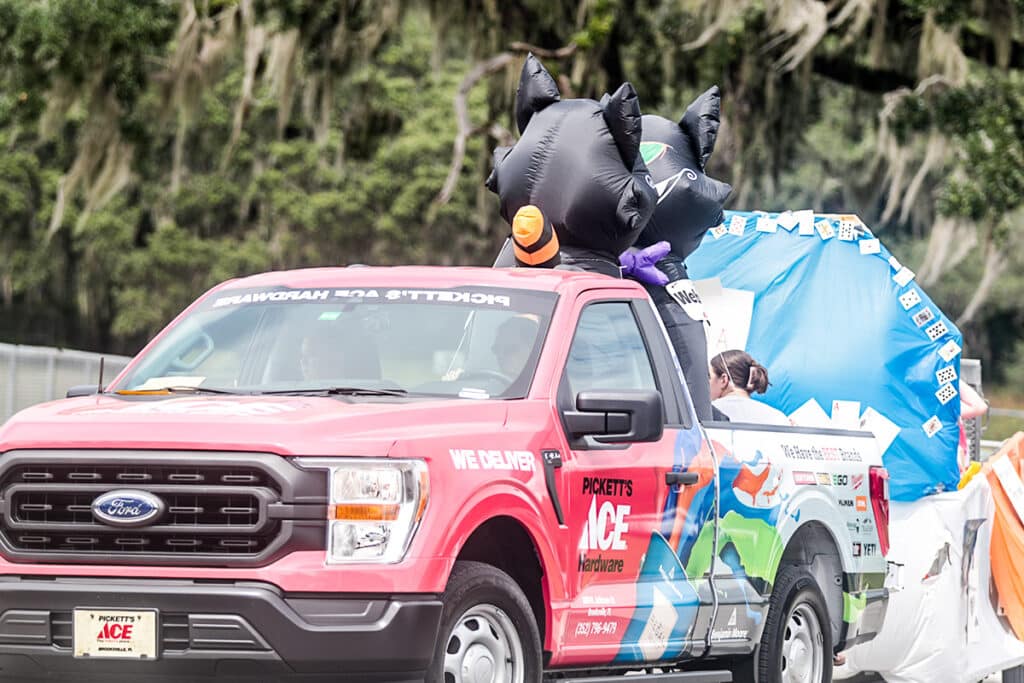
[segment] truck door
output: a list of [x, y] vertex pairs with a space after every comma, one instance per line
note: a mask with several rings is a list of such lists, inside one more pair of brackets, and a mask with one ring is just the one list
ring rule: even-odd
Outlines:
[[[558, 389], [559, 413], [575, 410], [578, 393], [588, 391], [657, 390], [662, 396], [666, 424], [662, 437], [655, 442], [619, 444], [600, 443], [600, 437], [575, 437], [566, 431], [566, 453], [561, 472], [570, 539], [576, 540], [567, 551], [572, 602], [564, 626], [561, 651], [556, 664], [679, 660], [691, 649], [691, 640], [703, 642], [704, 632], [694, 634], [700, 583], [706, 580], [703, 570], [694, 581], [687, 577], [686, 564], [704, 526], [686, 515], [691, 507], [713, 518], [714, 466], [710, 458], [699, 459], [702, 441], [670, 353], [646, 299], [609, 300], [592, 294], [580, 300], [578, 321]], [[693, 478], [693, 484], [668, 483]]]

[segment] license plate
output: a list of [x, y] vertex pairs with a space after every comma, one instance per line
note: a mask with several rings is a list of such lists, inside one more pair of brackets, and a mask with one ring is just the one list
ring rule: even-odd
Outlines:
[[73, 613], [73, 641], [74, 657], [142, 659], [155, 659], [157, 655], [157, 610], [148, 610], [75, 609]]

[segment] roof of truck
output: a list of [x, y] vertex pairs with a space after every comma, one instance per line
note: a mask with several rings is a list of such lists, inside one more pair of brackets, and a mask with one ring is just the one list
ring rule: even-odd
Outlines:
[[475, 267], [411, 266], [381, 267], [372, 266], [317, 268], [269, 272], [224, 282], [217, 290], [245, 288], [284, 286], [289, 288], [346, 287], [391, 287], [444, 288], [474, 286], [499, 287], [561, 292], [610, 287], [643, 290], [640, 285], [630, 280], [621, 280], [597, 273], [539, 268], [497, 268]]

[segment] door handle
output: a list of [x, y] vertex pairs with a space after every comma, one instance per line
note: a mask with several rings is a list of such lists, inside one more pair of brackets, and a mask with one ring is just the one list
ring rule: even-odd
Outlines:
[[682, 472], [671, 471], [665, 473], [665, 481], [667, 485], [677, 485], [688, 486], [698, 483], [699, 479], [698, 473], [686, 471]]

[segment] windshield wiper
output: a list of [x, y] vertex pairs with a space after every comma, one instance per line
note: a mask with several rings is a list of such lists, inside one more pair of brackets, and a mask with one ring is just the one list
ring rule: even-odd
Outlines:
[[167, 393], [215, 394], [232, 395], [239, 395], [245, 393], [232, 390], [193, 386], [183, 385], [179, 386], [170, 386], [151, 389], [121, 390], [114, 392], [119, 395], [159, 395]]
[[300, 395], [309, 395], [307, 394], [366, 396], [404, 396], [408, 395], [408, 391], [404, 389], [379, 389], [363, 387], [349, 387], [334, 387], [302, 389], [276, 390], [259, 392], [260, 394], [273, 395], [287, 395], [291, 394]]

